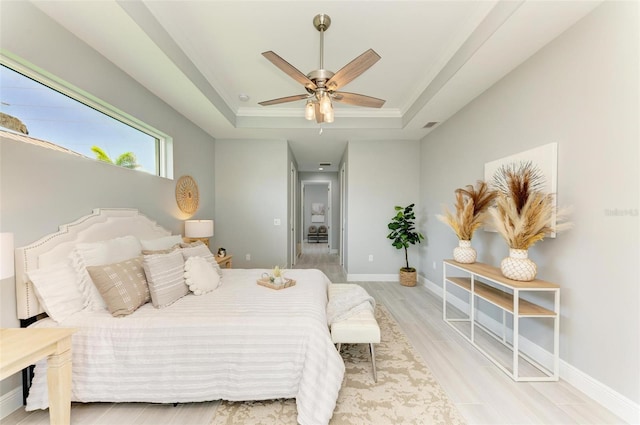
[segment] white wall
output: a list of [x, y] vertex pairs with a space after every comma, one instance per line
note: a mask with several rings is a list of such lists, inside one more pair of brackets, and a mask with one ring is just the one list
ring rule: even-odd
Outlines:
[[[450, 258], [457, 241], [453, 232], [435, 218], [444, 203], [452, 208], [455, 189], [483, 178], [483, 163], [551, 142], [558, 142], [558, 204], [573, 206], [573, 229], [537, 244], [530, 251], [530, 256], [538, 265], [538, 277], [561, 284], [561, 359], [637, 404], [640, 400], [640, 370], [639, 215], [639, 132], [638, 83], [639, 23], [638, 2], [606, 2], [591, 13], [426, 137], [421, 144], [421, 201], [427, 212], [426, 231], [429, 241], [420, 265], [429, 280], [441, 285], [441, 260]], [[508, 248], [497, 234], [479, 231], [472, 241], [481, 261], [496, 265], [508, 254]], [[607, 210], [631, 211], [622, 215], [608, 215]]]
[[[215, 233], [212, 243], [213, 249], [223, 245], [233, 257], [234, 268], [271, 268], [277, 265], [286, 266], [288, 258], [288, 178], [290, 165], [287, 159], [288, 146], [286, 140], [215, 140], [215, 162], [214, 166], [216, 183], [215, 194]], [[280, 219], [280, 226], [274, 226], [274, 219]], [[247, 253], [251, 256], [251, 260], [246, 260]]]
[[[347, 190], [349, 206], [347, 215], [348, 227], [348, 260], [346, 267], [349, 280], [363, 279], [368, 280], [383, 280], [396, 279], [400, 268], [405, 266], [404, 250], [397, 250], [386, 237], [389, 232], [387, 226], [395, 214], [394, 206], [399, 205], [403, 207], [416, 202], [417, 224], [420, 225], [421, 208], [419, 201], [420, 145], [417, 141], [350, 141], [347, 148], [348, 154], [348, 177]], [[411, 246], [409, 250], [409, 264], [414, 267], [418, 266], [419, 246]], [[373, 262], [368, 262], [369, 255], [373, 255]]]
[[[175, 181], [11, 140], [0, 139], [0, 231], [14, 233], [16, 246], [22, 246], [56, 230], [58, 225], [70, 222], [98, 207], [119, 207], [136, 208], [173, 232], [182, 234], [185, 215], [179, 211], [175, 201]], [[214, 160], [213, 139], [108, 61], [43, 14], [28, 2], [3, 2], [0, 26], [0, 46], [148, 124], [174, 138], [174, 175], [191, 174], [198, 183], [200, 191], [200, 206], [195, 218], [210, 218], [214, 212], [213, 196], [214, 186], [212, 165]], [[2, 282], [0, 301], [2, 327], [18, 327], [13, 279], [7, 279]], [[6, 394], [21, 386], [20, 375], [15, 375], [0, 382], [0, 400], [7, 400]]]

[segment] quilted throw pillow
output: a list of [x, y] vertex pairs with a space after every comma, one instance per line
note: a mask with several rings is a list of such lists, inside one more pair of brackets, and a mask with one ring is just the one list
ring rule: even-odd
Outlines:
[[195, 256], [201, 257], [207, 260], [214, 268], [214, 269], [222, 279], [222, 272], [219, 265], [216, 261], [213, 255], [207, 246], [200, 241], [198, 241], [193, 243], [189, 244], [184, 243], [180, 244], [182, 253], [185, 261], [189, 258]]
[[93, 282], [97, 288], [105, 302], [109, 311], [113, 316], [118, 317], [129, 315], [150, 300], [150, 295], [142, 263], [142, 255], [117, 263], [99, 266], [88, 266], [87, 270]]
[[220, 281], [220, 277], [211, 264], [211, 263], [204, 258], [196, 256], [188, 258], [185, 263], [185, 271], [184, 275], [185, 281], [191, 291], [196, 295], [201, 295], [214, 290], [219, 286]]
[[171, 304], [187, 294], [189, 289], [184, 280], [184, 260], [181, 251], [176, 251], [166, 254], [144, 255], [143, 266], [149, 287], [152, 304], [157, 308], [162, 308]]

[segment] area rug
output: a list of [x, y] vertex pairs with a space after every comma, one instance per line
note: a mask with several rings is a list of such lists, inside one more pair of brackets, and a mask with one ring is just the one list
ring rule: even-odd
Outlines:
[[[420, 356], [411, 345], [406, 336], [384, 306], [378, 305], [376, 309], [376, 317], [381, 329], [381, 343], [375, 346], [378, 383], [373, 382], [371, 363], [367, 344], [343, 344], [342, 353], [346, 368], [345, 377], [330, 425], [381, 424], [413, 424], [417, 425], [436, 424], [465, 424], [464, 420], [431, 373]], [[244, 402], [230, 402], [222, 401], [215, 412], [215, 417], [211, 425], [278, 424], [296, 424], [297, 413], [294, 399]]]

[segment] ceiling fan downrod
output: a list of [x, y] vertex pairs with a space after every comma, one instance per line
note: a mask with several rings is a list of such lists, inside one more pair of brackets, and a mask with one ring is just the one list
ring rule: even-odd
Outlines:
[[314, 17], [313, 22], [314, 27], [320, 32], [320, 70], [324, 69], [323, 61], [324, 51], [324, 32], [329, 28], [331, 23], [331, 19], [328, 15], [324, 14], [319, 14]]

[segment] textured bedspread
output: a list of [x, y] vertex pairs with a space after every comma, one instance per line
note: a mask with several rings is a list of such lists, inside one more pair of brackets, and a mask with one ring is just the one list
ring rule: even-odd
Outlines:
[[[298, 280], [295, 286], [281, 290], [274, 290], [257, 285], [256, 281], [264, 270], [252, 269], [224, 269], [223, 285], [213, 292], [200, 296], [188, 295], [167, 308], [156, 309], [148, 303], [128, 317], [114, 318], [107, 312], [81, 312], [72, 316], [60, 326], [79, 328], [73, 336], [72, 400], [82, 402], [153, 402], [162, 403], [191, 402], [222, 399], [232, 401], [283, 398], [296, 398], [299, 424], [327, 424], [332, 415], [344, 373], [344, 365], [332, 342], [327, 328], [326, 311], [328, 278], [319, 270], [288, 270], [285, 276]], [[46, 360], [37, 364], [26, 410], [47, 408]], [[54, 322], [45, 318], [34, 326], [59, 326]]]

